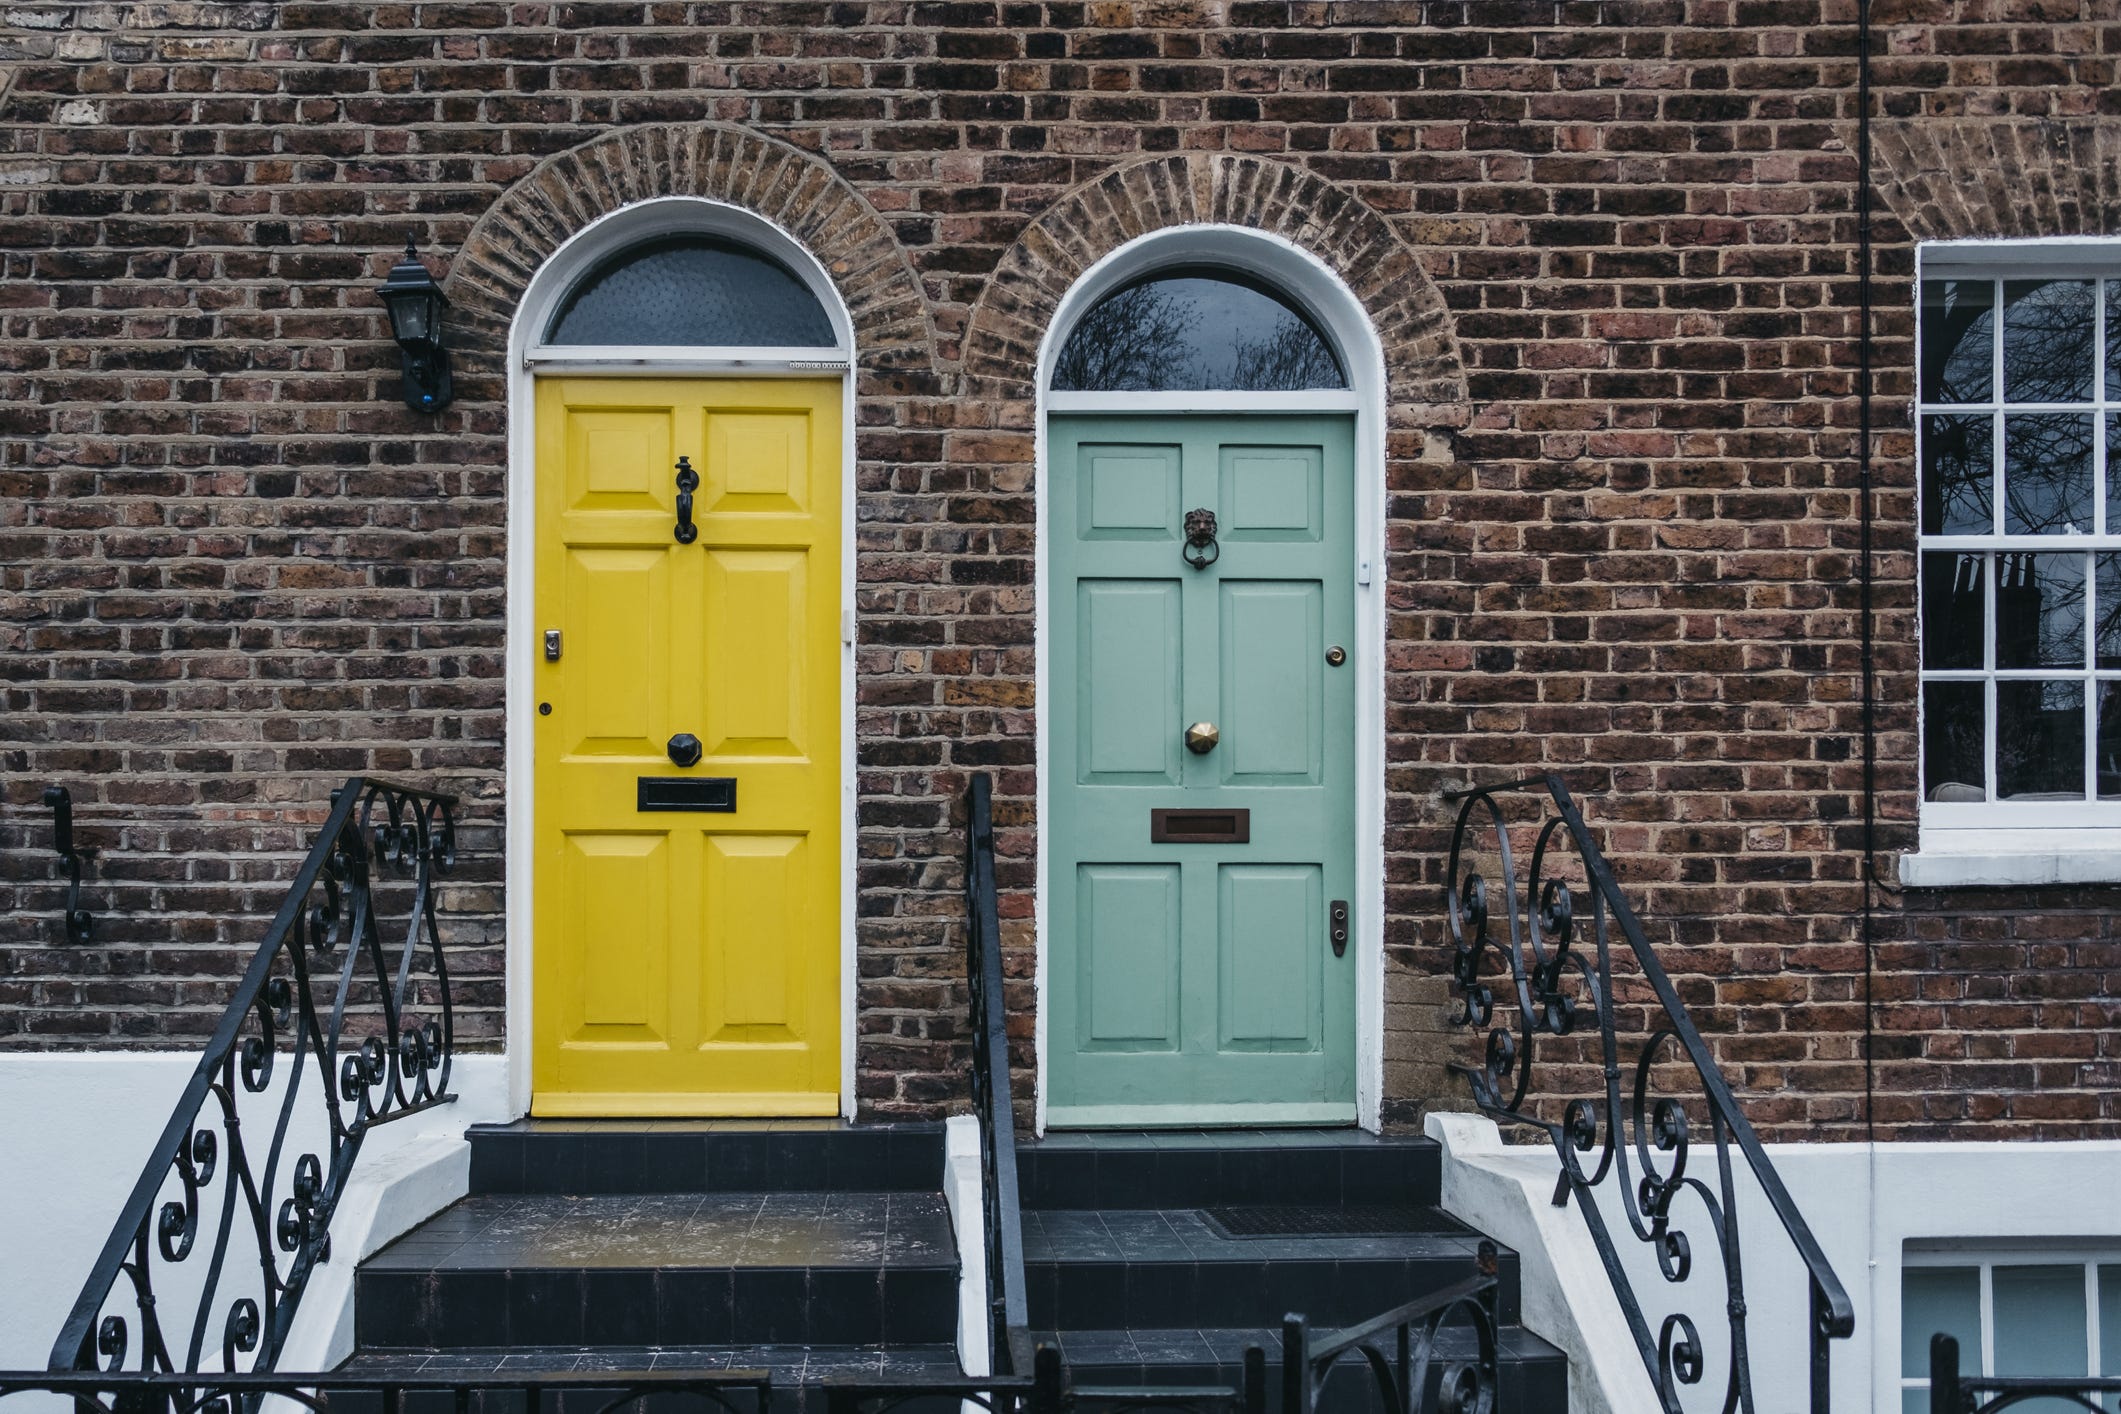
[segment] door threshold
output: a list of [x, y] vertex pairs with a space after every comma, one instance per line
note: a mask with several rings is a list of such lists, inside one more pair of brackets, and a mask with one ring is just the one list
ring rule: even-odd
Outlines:
[[1338, 1126], [1357, 1127], [1357, 1112], [1355, 1104], [1303, 1103], [1271, 1103], [1223, 1105], [1120, 1105], [1048, 1106], [1046, 1118], [1047, 1129], [1089, 1129], [1317, 1127]]
[[737, 1118], [758, 1119], [836, 1117], [841, 1113], [838, 1093], [801, 1093], [713, 1094], [671, 1093], [571, 1092], [533, 1094], [529, 1113], [535, 1117], [590, 1119], [691, 1118]]

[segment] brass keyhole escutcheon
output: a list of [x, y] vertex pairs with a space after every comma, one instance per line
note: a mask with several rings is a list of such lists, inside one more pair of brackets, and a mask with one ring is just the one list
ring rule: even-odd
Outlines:
[[1325, 655], [1325, 662], [1332, 667], [1338, 667], [1343, 665], [1347, 659], [1346, 649], [1338, 645], [1330, 646]]
[[1212, 723], [1203, 721], [1191, 724], [1185, 731], [1184, 738], [1187, 749], [1195, 754], [1206, 754], [1215, 748], [1219, 741], [1219, 729]]

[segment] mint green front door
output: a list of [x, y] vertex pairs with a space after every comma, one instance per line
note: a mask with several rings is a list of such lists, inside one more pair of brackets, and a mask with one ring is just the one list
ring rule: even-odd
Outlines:
[[[1351, 420], [1327, 415], [1053, 416], [1050, 425], [1050, 723], [1048, 1120], [1055, 1125], [1353, 1122], [1356, 951], [1350, 922], [1355, 911], [1353, 458]], [[1203, 569], [1186, 562], [1188, 511], [1214, 512], [1217, 558]], [[1186, 739], [1196, 723], [1214, 728], [1213, 746], [1197, 752]]]

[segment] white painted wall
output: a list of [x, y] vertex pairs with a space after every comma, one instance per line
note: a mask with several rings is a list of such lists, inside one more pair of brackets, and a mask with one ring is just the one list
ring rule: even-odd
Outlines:
[[[1773, 1144], [1766, 1151], [1848, 1291], [1856, 1312], [1856, 1333], [1833, 1346], [1832, 1406], [1838, 1413], [1899, 1411], [1901, 1258], [1909, 1243], [1961, 1240], [1990, 1244], [2037, 1238], [2108, 1245], [2121, 1238], [2121, 1205], [2097, 1201], [2121, 1182], [2121, 1141], [2074, 1142]], [[1504, 1145], [1491, 1122], [1472, 1115], [1432, 1115], [1427, 1131], [1445, 1145], [1445, 1209], [1519, 1251], [1526, 1277], [1525, 1325], [1572, 1354], [1593, 1346], [1600, 1356], [1572, 1371], [1571, 1414], [1629, 1413], [1657, 1407], [1584, 1224], [1574, 1210], [1549, 1206], [1559, 1162], [1545, 1146]], [[1802, 1268], [1756, 1186], [1747, 1179], [1736, 1188], [1752, 1367], [1759, 1414], [1803, 1410], [1808, 1396], [1806, 1356], [1807, 1289]], [[1727, 1348], [1721, 1270], [1701, 1222], [1690, 1223], [1697, 1266], [1684, 1301], [1673, 1303], [1646, 1247], [1632, 1238], [1616, 1196], [1603, 1205], [1655, 1333], [1667, 1311], [1684, 1310], [1695, 1320], [1709, 1352], [1708, 1373], [1684, 1401], [1689, 1411], [1719, 1408]], [[1695, 1152], [1688, 1171], [1715, 1187], [1714, 1155]], [[1539, 1291], [1543, 1273], [1557, 1284]]]
[[[41, 1369], [92, 1264], [195, 1066], [197, 1053], [102, 1053], [0, 1055], [0, 1123], [6, 1124], [9, 1152], [0, 1172], [0, 1268], [10, 1279], [0, 1283], [0, 1368]], [[451, 1076], [457, 1102], [378, 1127], [367, 1136], [335, 1221], [333, 1259], [314, 1274], [280, 1367], [291, 1371], [336, 1364], [351, 1348], [351, 1276], [359, 1260], [464, 1193], [468, 1176], [467, 1124], [508, 1118], [506, 1064], [501, 1056], [458, 1056]], [[248, 1142], [270, 1142], [260, 1095], [244, 1111]], [[313, 1145], [323, 1132], [323, 1120], [312, 1107], [292, 1133]], [[169, 1305], [182, 1306], [182, 1284], [157, 1283]], [[201, 1252], [169, 1273], [199, 1265]]]

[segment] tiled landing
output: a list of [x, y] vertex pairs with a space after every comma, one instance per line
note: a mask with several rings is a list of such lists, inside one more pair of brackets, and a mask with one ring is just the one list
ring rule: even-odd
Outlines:
[[[375, 1376], [649, 1369], [769, 1371], [776, 1387], [800, 1389], [830, 1377], [956, 1376], [957, 1247], [942, 1194], [940, 1125], [851, 1127], [837, 1121], [604, 1123], [531, 1121], [472, 1129], [472, 1193], [364, 1262], [356, 1275], [356, 1353], [345, 1368]], [[506, 1399], [481, 1414], [507, 1414]]]

